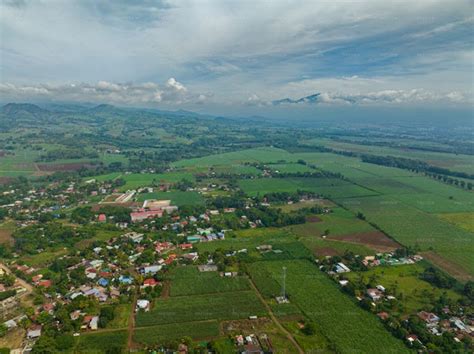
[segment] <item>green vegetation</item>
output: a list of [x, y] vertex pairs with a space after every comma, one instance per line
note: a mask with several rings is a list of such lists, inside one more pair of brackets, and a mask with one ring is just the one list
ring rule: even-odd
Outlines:
[[256, 296], [253, 291], [236, 291], [231, 293], [213, 294], [176, 297], [171, 297], [167, 299], [157, 299], [154, 304], [153, 309], [149, 312], [141, 312], [137, 314], [136, 322], [138, 327], [165, 324], [207, 320], [214, 319], [220, 320], [231, 319], [244, 319], [254, 315], [260, 316], [265, 314], [265, 309]]
[[134, 335], [134, 340], [139, 343], [150, 345], [155, 345], [159, 343], [166, 343], [174, 340], [178, 340], [186, 337], [190, 337], [194, 339], [206, 339], [219, 336], [219, 327], [218, 322], [214, 320], [209, 321], [200, 321], [186, 322], [167, 324], [136, 329]]
[[185, 267], [179, 267], [173, 270], [171, 277], [171, 290], [170, 295], [175, 296], [194, 295], [220, 293], [247, 290], [249, 289], [248, 279], [244, 277], [222, 277], [216, 272], [199, 272], [196, 267], [187, 266]]
[[261, 275], [255, 279], [257, 287], [264, 290], [267, 295], [272, 291], [267, 290], [275, 286], [274, 282], [282, 282], [278, 278], [284, 265], [287, 269], [287, 291], [290, 302], [296, 304], [306, 316], [317, 324], [324, 336], [330, 340], [335, 350], [342, 353], [363, 352], [377, 352], [382, 348], [388, 352], [408, 352], [403, 343], [390, 335], [383, 327], [376, 317], [360, 308], [349, 297], [341, 296], [340, 292], [332, 282], [310, 262], [293, 260], [282, 262], [258, 262], [251, 265], [250, 270], [252, 277], [257, 268], [259, 272], [267, 271], [267, 278]]

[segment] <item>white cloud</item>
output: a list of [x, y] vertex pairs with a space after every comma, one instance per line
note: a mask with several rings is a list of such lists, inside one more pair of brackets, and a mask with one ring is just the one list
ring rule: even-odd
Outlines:
[[10, 83], [0, 83], [0, 93], [4, 99], [15, 100], [26, 100], [30, 99], [37, 100], [74, 101], [97, 102], [104, 102], [129, 105], [138, 104], [145, 104], [151, 105], [155, 103], [162, 103], [172, 105], [187, 103], [201, 103], [209, 97], [201, 93], [192, 93], [181, 83], [173, 78], [169, 78], [165, 85], [160, 85], [150, 82], [139, 84], [128, 83], [128, 84], [113, 83], [105, 81], [100, 81], [95, 84], [79, 83], [55, 85], [51, 84], [25, 85], [18, 85]]

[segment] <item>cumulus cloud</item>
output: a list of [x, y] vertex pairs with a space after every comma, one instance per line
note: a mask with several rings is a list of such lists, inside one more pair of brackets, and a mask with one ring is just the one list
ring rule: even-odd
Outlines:
[[203, 103], [209, 96], [203, 93], [192, 93], [180, 82], [174, 78], [170, 78], [163, 86], [152, 82], [138, 83], [114, 83], [106, 81], [100, 81], [95, 84], [82, 83], [64, 84], [57, 85], [49, 84], [25, 85], [18, 85], [10, 83], [0, 83], [0, 94], [4, 99], [15, 100], [26, 100], [30, 99], [39, 100], [44, 100], [90, 102], [105, 102], [129, 105], [137, 104], [150, 105], [160, 103], [171, 105], [186, 103]]

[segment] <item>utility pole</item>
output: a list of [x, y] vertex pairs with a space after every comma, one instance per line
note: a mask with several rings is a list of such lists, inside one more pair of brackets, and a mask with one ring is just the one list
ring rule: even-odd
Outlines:
[[281, 295], [282, 299], [286, 299], [286, 269], [288, 268], [284, 267], [283, 268], [283, 276], [282, 289], [282, 293]]

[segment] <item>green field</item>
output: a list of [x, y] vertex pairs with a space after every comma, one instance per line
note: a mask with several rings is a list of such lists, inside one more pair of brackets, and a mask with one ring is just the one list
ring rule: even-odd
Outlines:
[[195, 266], [187, 266], [175, 268], [170, 276], [171, 278], [171, 286], [170, 295], [173, 296], [196, 295], [228, 292], [245, 290], [249, 290], [249, 283], [247, 278], [243, 277], [222, 277], [216, 272], [200, 272]]
[[198, 166], [202, 167], [217, 166], [241, 164], [241, 163], [248, 162], [276, 163], [281, 161], [286, 162], [297, 162], [294, 156], [286, 151], [281, 149], [270, 147], [266, 147], [264, 148], [258, 148], [226, 153], [207, 156], [201, 158], [182, 160], [174, 163], [173, 165], [177, 167], [189, 167]]
[[127, 339], [127, 333], [124, 329], [111, 332], [101, 332], [81, 334], [76, 341], [76, 345], [73, 352], [84, 353], [103, 353], [113, 349], [115, 349], [119, 352], [125, 350], [126, 343]]
[[168, 192], [163, 192], [143, 193], [138, 195], [138, 201], [142, 202], [146, 200], [152, 199], [161, 200], [171, 200], [172, 205], [182, 206], [187, 205], [204, 205], [204, 200], [200, 194], [196, 192], [170, 191]]
[[260, 316], [265, 315], [265, 309], [253, 291], [237, 291], [230, 293], [224, 293], [175, 297], [171, 297], [167, 299], [157, 299], [154, 303], [153, 309], [148, 312], [141, 312], [137, 314], [136, 321], [137, 327], [148, 326], [195, 321], [199, 321], [215, 319], [218, 320], [243, 319], [247, 318], [252, 315], [256, 315]]
[[185, 172], [171, 172], [169, 173], [157, 174], [145, 173], [141, 173], [125, 174], [119, 177], [125, 180], [126, 184], [120, 187], [120, 191], [132, 190], [137, 188], [151, 186], [154, 182], [155, 184], [164, 183], [173, 183], [181, 181], [183, 178], [194, 182], [194, 177], [192, 174]]
[[219, 336], [219, 326], [218, 322], [214, 320], [208, 321], [196, 321], [192, 322], [167, 324], [136, 329], [134, 335], [134, 340], [139, 343], [147, 345], [156, 345], [162, 343], [166, 343], [175, 340], [179, 340], [185, 337], [190, 337], [196, 340], [201, 339], [207, 339]]
[[263, 195], [274, 192], [287, 192], [292, 193], [301, 190], [317, 193], [329, 198], [350, 197], [376, 195], [377, 193], [343, 180], [335, 178], [261, 178], [257, 179], [248, 179], [239, 181], [240, 188], [247, 194], [251, 196]]
[[287, 292], [291, 303], [297, 305], [306, 316], [316, 323], [325, 337], [329, 339], [336, 352], [345, 353], [377, 353], [383, 348], [384, 353], [399, 353], [410, 352], [405, 347], [402, 341], [395, 339], [383, 326], [375, 316], [358, 307], [348, 296], [343, 295], [334, 283], [323, 273], [318, 270], [316, 266], [307, 261], [295, 260], [282, 262], [275, 261], [254, 263], [249, 267], [252, 277], [255, 272], [266, 272], [266, 276], [261, 274], [255, 278], [256, 286], [268, 295], [278, 287], [274, 283], [281, 283], [282, 266], [287, 267]]
[[328, 229], [329, 231], [328, 235], [345, 235], [357, 233], [376, 231], [371, 225], [364, 221], [356, 218], [354, 214], [342, 208], [336, 208], [338, 207], [332, 209], [332, 213], [317, 216], [320, 220], [320, 221], [291, 226], [291, 230], [297, 235], [302, 236], [322, 236]]
[[467, 273], [474, 274], [474, 244], [472, 240], [473, 235], [467, 231], [457, 227], [454, 225], [442, 220], [435, 215], [426, 213], [414, 207], [409, 206], [393, 198], [386, 196], [376, 196], [372, 197], [341, 199], [337, 201], [355, 212], [362, 211], [367, 218], [367, 220], [375, 223], [388, 234], [404, 245], [418, 245], [424, 250], [434, 249], [438, 254], [460, 266]]

